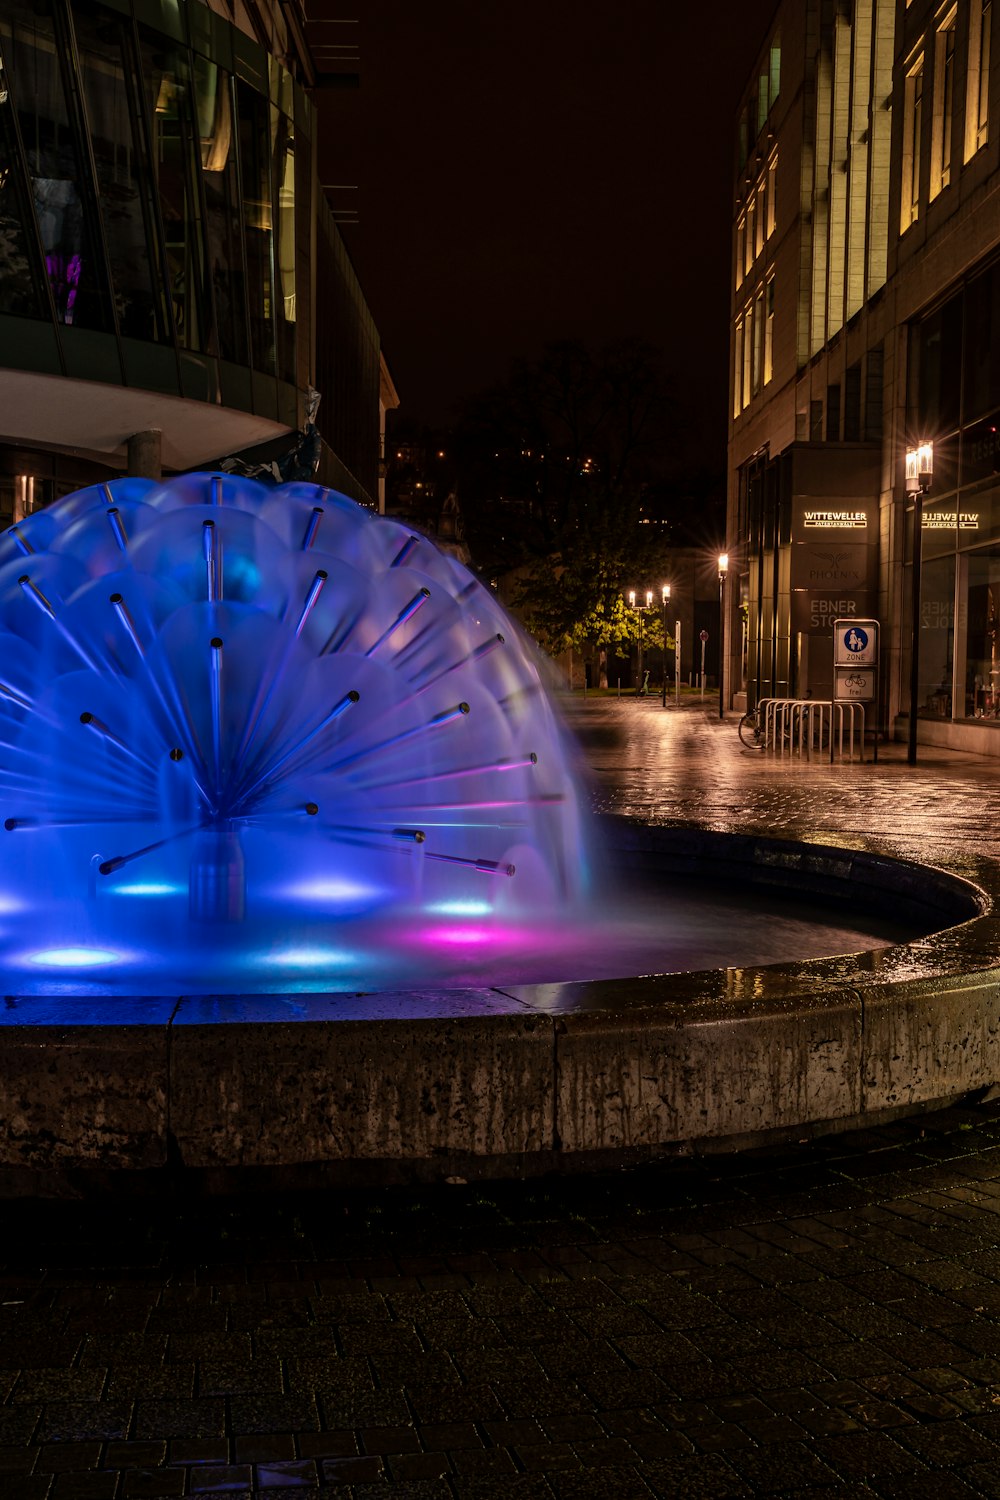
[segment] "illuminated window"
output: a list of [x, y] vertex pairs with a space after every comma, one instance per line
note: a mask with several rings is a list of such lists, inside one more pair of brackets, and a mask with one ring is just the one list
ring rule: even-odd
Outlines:
[[757, 190], [756, 200], [754, 251], [754, 259], [760, 254], [763, 248], [765, 234], [766, 212], [766, 178], [762, 180]]
[[741, 285], [745, 274], [744, 267], [746, 226], [746, 213], [740, 216], [737, 226], [735, 259], [736, 275], [736, 288]]
[[756, 395], [761, 388], [762, 370], [764, 307], [764, 297], [763, 290], [759, 290], [754, 301], [752, 332], [752, 362], [751, 375], [752, 381], [751, 394]]
[[968, 161], [987, 142], [988, 130], [989, 81], [991, 42], [991, 0], [972, 0], [970, 12], [966, 105], [966, 120], [964, 160]]
[[733, 417], [738, 417], [742, 409], [743, 403], [742, 397], [743, 387], [743, 360], [744, 324], [741, 317], [736, 323], [734, 345], [734, 376], [733, 399]]
[[765, 71], [759, 75], [758, 82], [757, 107], [757, 134], [762, 131], [766, 122], [769, 111], [769, 73]]
[[767, 193], [766, 197], [767, 211], [766, 238], [770, 238], [776, 227], [776, 195], [777, 159], [777, 152], [774, 152], [769, 160], [767, 170]]
[[935, 35], [931, 168], [929, 196], [933, 199], [951, 181], [952, 125], [954, 87], [954, 61], [956, 10], [954, 5], [938, 25]]
[[744, 313], [743, 355], [742, 368], [742, 384], [741, 405], [744, 409], [750, 402], [751, 370], [752, 322], [753, 324], [752, 304], [748, 304]]
[[900, 233], [904, 233], [917, 218], [919, 213], [920, 146], [921, 136], [924, 57], [921, 50], [907, 68], [904, 85], [903, 155], [902, 160], [900, 217]]
[[781, 51], [781, 45], [780, 34], [776, 34], [771, 43], [769, 55], [769, 89], [770, 103], [772, 108], [779, 95], [780, 85]]
[[36, 481], [34, 476], [23, 474], [17, 474], [14, 480], [14, 504], [13, 517], [15, 524], [31, 514], [38, 506], [38, 500], [36, 496]]
[[756, 229], [757, 204], [755, 192], [750, 198], [748, 203], [744, 252], [744, 274], [749, 273], [754, 261], [754, 245]]
[[775, 290], [775, 280], [772, 274], [766, 283], [764, 303], [765, 314], [764, 331], [763, 372], [763, 381], [765, 385], [773, 378], [773, 341]]

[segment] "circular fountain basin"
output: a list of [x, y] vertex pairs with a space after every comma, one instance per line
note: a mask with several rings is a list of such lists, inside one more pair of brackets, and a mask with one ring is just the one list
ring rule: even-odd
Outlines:
[[517, 1174], [631, 1162], [659, 1154], [726, 1149], [845, 1128], [940, 1104], [1000, 1081], [1000, 932], [995, 915], [996, 891], [935, 869], [892, 859], [870, 845], [863, 850], [611, 821], [620, 856], [650, 884], [723, 878], [772, 899], [784, 892], [792, 905], [806, 893], [841, 924], [857, 909], [921, 935], [848, 954], [707, 969], [531, 983], [492, 979], [476, 985], [319, 994], [96, 997], [64, 992], [7, 997], [3, 1014], [5, 1066], [0, 1084], [0, 1192], [86, 1192], [110, 1182], [161, 1188], [172, 1175], [212, 1190], [266, 1180], [363, 1182]]

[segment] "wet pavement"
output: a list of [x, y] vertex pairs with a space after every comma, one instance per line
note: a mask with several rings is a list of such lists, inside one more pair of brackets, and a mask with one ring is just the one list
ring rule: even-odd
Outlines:
[[[1000, 1496], [1000, 1105], [983, 1100], [853, 1135], [741, 1154], [543, 1181], [191, 1200], [182, 1183], [152, 1199], [0, 1204], [0, 1496], [14, 1500], [95, 1500], [174, 1495], [394, 1497], [546, 1497], [908, 1496]], [[574, 700], [599, 806], [660, 821], [892, 849], [975, 877], [1000, 856], [994, 829], [1000, 762], [930, 752], [908, 768], [902, 747], [880, 747], [879, 764], [775, 761], [740, 746], [733, 716], [721, 725], [709, 705], [663, 711], [655, 701]]]

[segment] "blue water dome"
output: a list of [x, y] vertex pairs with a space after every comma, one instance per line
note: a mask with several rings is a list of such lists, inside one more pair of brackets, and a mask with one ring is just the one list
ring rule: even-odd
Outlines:
[[273, 487], [220, 474], [188, 474], [163, 482], [128, 478], [79, 491], [9, 529], [0, 540], [0, 817], [0, 963], [8, 990], [140, 993], [373, 989], [433, 981], [467, 982], [522, 949], [568, 944], [589, 881], [585, 822], [560, 723], [543, 685], [534, 652], [487, 587], [426, 537], [313, 483]]

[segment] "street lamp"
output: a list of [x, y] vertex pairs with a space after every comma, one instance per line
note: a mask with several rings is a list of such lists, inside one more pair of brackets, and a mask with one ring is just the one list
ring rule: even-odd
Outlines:
[[720, 720], [724, 718], [724, 628], [725, 622], [724, 599], [725, 580], [728, 572], [729, 560], [728, 553], [723, 552], [718, 557], [719, 599], [719, 714]]
[[923, 504], [924, 497], [930, 490], [933, 472], [933, 443], [924, 441], [906, 452], [905, 463], [906, 494], [913, 497], [914, 507], [911, 594], [911, 657], [908, 744], [907, 760], [910, 765], [916, 764], [917, 756], [917, 703], [919, 692], [919, 642], [921, 623], [921, 583]]
[[627, 595], [629, 607], [638, 614], [638, 654], [637, 669], [638, 681], [635, 692], [641, 692], [643, 681], [643, 617], [645, 612], [651, 610], [653, 606], [653, 591], [650, 589], [645, 591], [645, 604], [636, 604], [636, 590], [630, 590]]
[[663, 658], [661, 706], [665, 709], [667, 700], [667, 658], [668, 610], [671, 594], [671, 584], [663, 584], [661, 593], [662, 605]]

